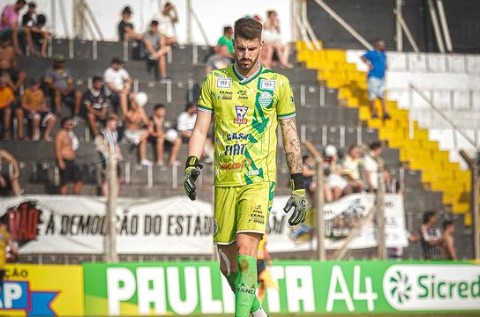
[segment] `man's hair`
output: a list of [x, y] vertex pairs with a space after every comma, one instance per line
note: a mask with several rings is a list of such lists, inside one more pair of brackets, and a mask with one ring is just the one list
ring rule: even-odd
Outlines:
[[16, 3], [17, 5], [22, 4], [20, 5], [25, 5], [26, 4], [26, 0], [17, 0]]
[[445, 220], [442, 225], [444, 231], [445, 230], [450, 226], [455, 224], [454, 223], [452, 220], [451, 220]]
[[107, 116], [106, 121], [110, 121], [113, 120], [118, 121], [118, 117], [115, 113], [111, 113]]
[[235, 22], [234, 27], [234, 37], [235, 39], [239, 38], [243, 38], [249, 40], [257, 39], [261, 39], [262, 31], [262, 24], [254, 19], [252, 18], [240, 18]]
[[111, 61], [111, 64], [119, 64], [123, 65], [124, 64], [123, 60], [117, 57], [113, 57]]
[[228, 32], [233, 31], [233, 28], [230, 26], [225, 26], [223, 30], [223, 32], [224, 34]]
[[154, 107], [154, 111], [159, 110], [157, 109], [165, 108], [165, 105], [163, 104], [156, 104]]
[[190, 103], [187, 103], [185, 107], [185, 111], [188, 111], [189, 109], [197, 106], [196, 103], [192, 102], [188, 102]]
[[73, 120], [73, 118], [68, 116], [69, 117], [63, 117], [61, 120], [61, 127], [63, 128], [66, 122]]
[[150, 24], [150, 26], [152, 26], [157, 27], [159, 24], [160, 23], [156, 20], [152, 20]]
[[92, 79], [92, 83], [95, 82], [99, 81], [103, 81], [103, 78], [100, 76], [94, 76]]
[[425, 224], [429, 222], [431, 218], [435, 216], [435, 211], [431, 210], [427, 210], [429, 211], [425, 211], [423, 215], [423, 219], [422, 223]]
[[370, 150], [373, 150], [371, 151], [378, 149], [382, 147], [381, 143], [377, 141], [372, 142], [369, 146]]
[[44, 26], [46, 23], [47, 19], [45, 15], [44, 14], [41, 14], [37, 15], [37, 26]]
[[28, 7], [31, 8], [36, 8], [37, 6], [35, 2], [32, 1], [28, 3]]

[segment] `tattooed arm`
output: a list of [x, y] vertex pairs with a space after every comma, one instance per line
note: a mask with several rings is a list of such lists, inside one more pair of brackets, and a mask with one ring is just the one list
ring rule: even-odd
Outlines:
[[294, 117], [287, 119], [279, 120], [280, 125], [281, 129], [284, 148], [286, 155], [287, 164], [290, 172], [290, 174], [295, 174], [302, 173], [303, 167], [302, 156], [301, 151], [300, 142], [296, 128], [296, 121]]

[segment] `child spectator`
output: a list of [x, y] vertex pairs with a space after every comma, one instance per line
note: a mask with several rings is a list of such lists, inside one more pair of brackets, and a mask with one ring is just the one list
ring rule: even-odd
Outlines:
[[150, 119], [152, 130], [151, 137], [155, 140], [156, 158], [157, 159], [156, 164], [158, 166], [164, 166], [164, 151], [165, 143], [167, 142], [171, 144], [171, 148], [169, 157], [168, 162], [169, 165], [175, 165], [177, 166], [181, 164], [177, 159], [178, 154], [182, 141], [180, 136], [177, 131], [171, 128], [171, 124], [166, 120], [166, 109], [165, 105], [161, 104], [157, 104], [154, 109], [153, 115]]
[[93, 136], [97, 136], [98, 132], [97, 123], [102, 123], [103, 125], [107, 115], [108, 104], [107, 99], [104, 92], [103, 85], [103, 80], [100, 76], [95, 76], [92, 80], [92, 88], [86, 90], [83, 95], [82, 99], [82, 103], [84, 107], [82, 112], [84, 116], [88, 123], [91, 132]]
[[6, 75], [1, 75], [0, 78], [0, 117], [3, 117], [2, 126], [0, 130], [2, 133], [2, 138], [5, 140], [9, 140], [11, 136], [10, 135], [10, 131], [12, 112], [12, 106], [15, 100], [14, 94], [11, 88], [7, 84], [8, 79]]
[[107, 97], [109, 97], [113, 107], [113, 110], [118, 113], [118, 108], [120, 108], [122, 114], [125, 115], [127, 111], [128, 103], [128, 94], [130, 93], [132, 80], [128, 72], [123, 68], [124, 62], [120, 58], [114, 57], [111, 61], [111, 65], [104, 73], [104, 79], [106, 86], [105, 88]]

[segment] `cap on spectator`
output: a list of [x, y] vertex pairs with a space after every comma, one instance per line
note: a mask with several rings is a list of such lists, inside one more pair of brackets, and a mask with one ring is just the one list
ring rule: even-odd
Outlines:
[[131, 14], [133, 13], [132, 9], [128, 6], [125, 6], [122, 11], [122, 14]]
[[28, 3], [28, 7], [31, 8], [36, 8], [37, 6], [38, 5], [34, 2], [32, 1]]
[[53, 57], [53, 61], [54, 65], [59, 65], [65, 63], [66, 59], [64, 55], [56, 55]]
[[114, 57], [113, 59], [112, 57], [111, 64], [122, 64], [123, 66], [124, 62], [122, 59], [121, 59], [117, 57]]
[[332, 157], [336, 155], [337, 155], [337, 150], [335, 146], [330, 144], [325, 147], [324, 152], [325, 152], [324, 155], [328, 157]]

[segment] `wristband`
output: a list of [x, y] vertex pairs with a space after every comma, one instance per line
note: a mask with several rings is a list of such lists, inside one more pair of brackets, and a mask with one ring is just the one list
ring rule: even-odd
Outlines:
[[292, 191], [294, 190], [301, 189], [305, 189], [304, 180], [304, 178], [302, 174], [301, 173], [297, 173], [295, 174], [291, 174], [291, 178], [290, 180]]
[[198, 161], [199, 159], [195, 156], [189, 156], [187, 159], [185, 168], [191, 167], [194, 166], [192, 167], [197, 167], [198, 165]]

